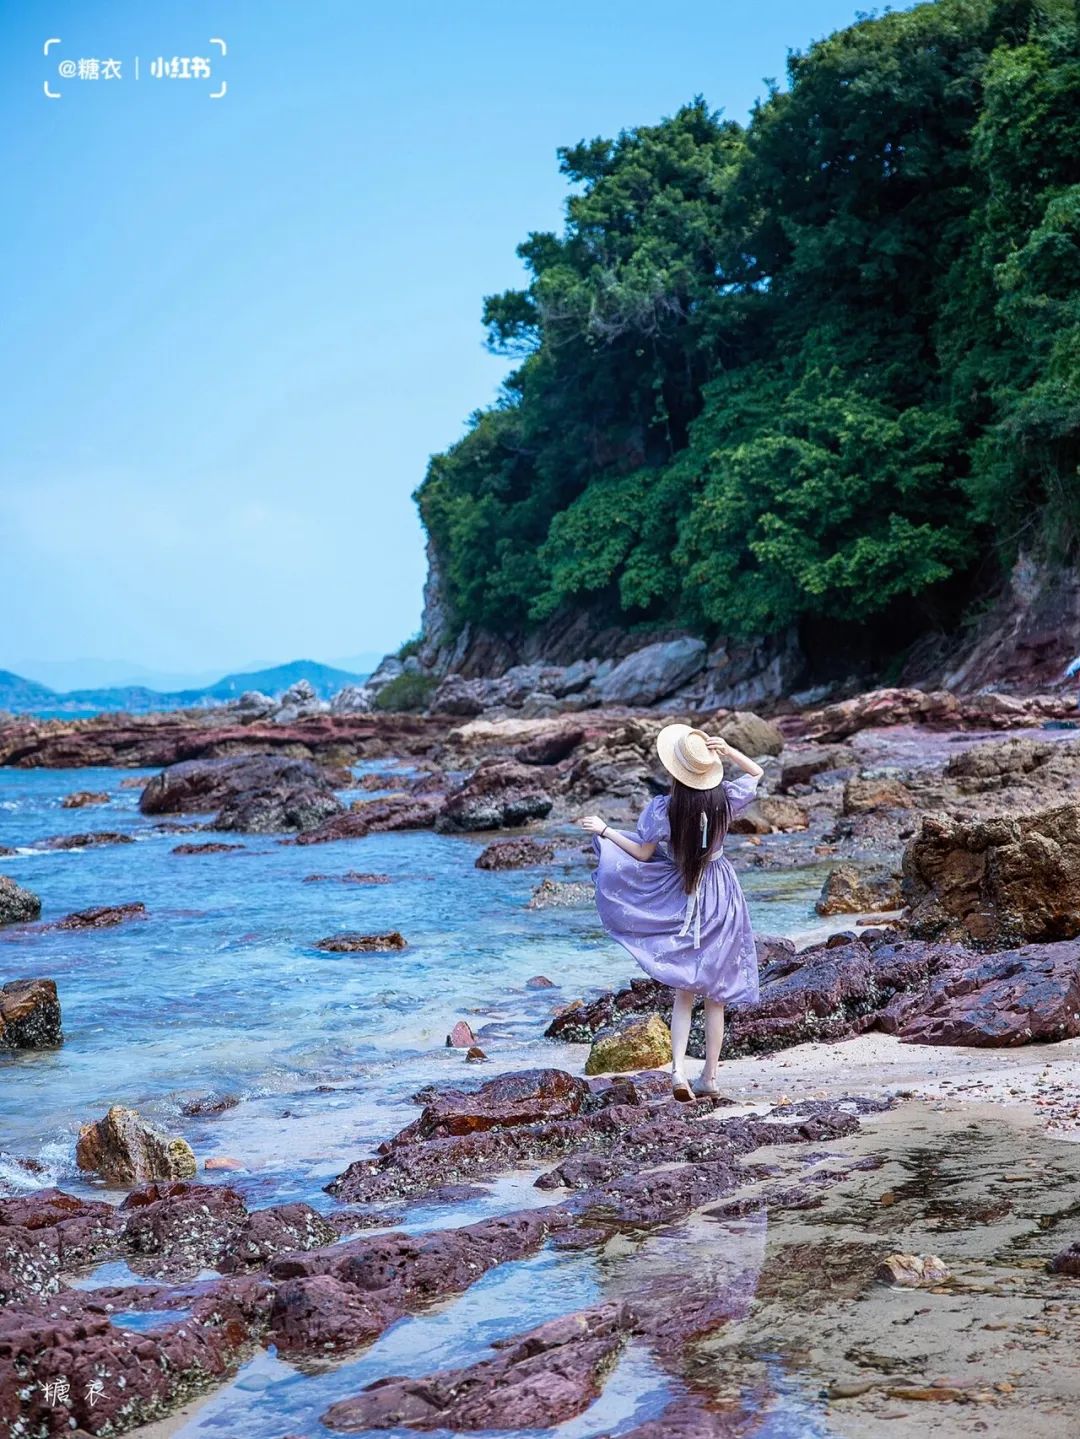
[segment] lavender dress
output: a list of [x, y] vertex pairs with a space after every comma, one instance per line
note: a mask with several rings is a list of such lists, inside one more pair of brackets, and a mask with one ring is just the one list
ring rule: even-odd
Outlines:
[[[646, 973], [666, 986], [689, 990], [713, 1000], [740, 1005], [758, 1001], [758, 974], [755, 945], [745, 899], [733, 868], [718, 847], [711, 852], [695, 897], [685, 893], [680, 872], [669, 852], [668, 796], [651, 799], [641, 814], [634, 836], [639, 842], [659, 844], [650, 862], [637, 861], [609, 840], [593, 842], [600, 861], [594, 875], [597, 909], [606, 932], [625, 947]], [[734, 816], [752, 803], [758, 779], [744, 775], [724, 783]]]

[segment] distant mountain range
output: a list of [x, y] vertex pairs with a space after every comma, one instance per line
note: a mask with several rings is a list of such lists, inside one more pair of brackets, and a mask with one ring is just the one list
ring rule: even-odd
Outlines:
[[104, 711], [140, 712], [214, 705], [236, 698], [245, 691], [258, 690], [275, 697], [300, 680], [309, 681], [320, 699], [329, 699], [346, 685], [362, 683], [366, 676], [309, 660], [297, 660], [285, 664], [247, 673], [230, 674], [207, 686], [169, 692], [154, 690], [144, 686], [113, 686], [60, 692], [6, 670], [0, 670], [0, 709], [16, 713], [86, 714]]

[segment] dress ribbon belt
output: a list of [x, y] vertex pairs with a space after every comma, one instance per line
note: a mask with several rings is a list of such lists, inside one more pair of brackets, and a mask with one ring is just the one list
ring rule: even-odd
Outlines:
[[699, 950], [701, 946], [701, 923], [700, 882], [687, 897], [683, 925], [679, 933], [679, 937], [687, 937], [693, 925], [694, 947]]

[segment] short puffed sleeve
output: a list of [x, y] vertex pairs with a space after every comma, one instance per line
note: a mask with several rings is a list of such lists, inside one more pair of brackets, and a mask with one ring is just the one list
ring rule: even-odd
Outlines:
[[723, 787], [727, 794], [733, 816], [737, 815], [747, 808], [754, 800], [759, 780], [755, 777], [747, 774], [740, 774], [737, 778], [723, 781]]
[[641, 813], [635, 832], [642, 843], [656, 843], [665, 842], [671, 837], [667, 811], [667, 796], [658, 796], [650, 800]]

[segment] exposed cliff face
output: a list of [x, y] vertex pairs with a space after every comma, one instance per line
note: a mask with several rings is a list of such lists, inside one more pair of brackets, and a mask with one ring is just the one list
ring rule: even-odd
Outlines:
[[[684, 676], [652, 701], [691, 709], [765, 707], [792, 697], [813, 702], [831, 691], [880, 683], [888, 671], [895, 677], [897, 654], [909, 653], [900, 675], [905, 683], [964, 694], [990, 687], [1020, 693], [1056, 689], [1064, 683], [1067, 667], [1080, 653], [1080, 571], [1076, 564], [1023, 554], [1017, 562], [1006, 585], [975, 624], [949, 632], [927, 633], [912, 646], [910, 634], [867, 647], [858, 657], [838, 631], [802, 640], [794, 627], [780, 634], [737, 643], [714, 639], [691, 674]], [[647, 650], [670, 669], [671, 657], [660, 650], [686, 641], [685, 632], [673, 626], [628, 629], [603, 623], [587, 611], [563, 612], [535, 628], [499, 634], [456, 623], [445, 596], [438, 553], [429, 541], [420, 664], [438, 679], [456, 675], [471, 683], [468, 713], [501, 702], [494, 693], [481, 705], [482, 682], [500, 679], [513, 670], [523, 686], [560, 696], [561, 684], [554, 670], [588, 664], [596, 702], [634, 702], [611, 692], [610, 673]], [[585, 707], [590, 697], [583, 694], [572, 707]]]

